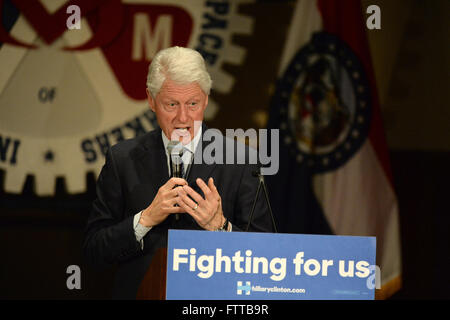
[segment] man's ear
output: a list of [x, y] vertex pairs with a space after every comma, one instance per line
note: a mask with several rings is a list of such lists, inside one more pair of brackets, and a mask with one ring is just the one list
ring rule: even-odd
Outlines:
[[154, 112], [156, 112], [156, 105], [155, 100], [152, 96], [148, 88], [146, 88], [146, 90], [147, 98], [150, 109]]
[[208, 105], [208, 97], [210, 96], [206, 95], [205, 106], [204, 108], [205, 110]]

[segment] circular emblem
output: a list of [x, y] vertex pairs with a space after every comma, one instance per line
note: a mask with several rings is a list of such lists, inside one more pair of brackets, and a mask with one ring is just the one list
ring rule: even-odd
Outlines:
[[[65, 185], [67, 193], [80, 193], [86, 191], [86, 174], [90, 172], [99, 173], [104, 161], [104, 156], [109, 147], [120, 141], [138, 136], [155, 128], [157, 124], [154, 114], [148, 108], [145, 87], [148, 65], [158, 50], [176, 45], [194, 48], [202, 54], [213, 79], [213, 90], [222, 94], [231, 92], [234, 82], [234, 77], [222, 69], [224, 64], [241, 65], [245, 57], [245, 49], [232, 43], [234, 34], [251, 34], [253, 18], [239, 14], [239, 6], [248, 1], [242, 0], [223, 2], [206, 1], [142, 0], [96, 0], [80, 2], [81, 19], [79, 30], [69, 30], [64, 19], [70, 19], [70, 15], [66, 13], [67, 3], [61, 6], [61, 1], [43, 0], [32, 6], [22, 5], [20, 9], [4, 6], [3, 29], [0, 24], [0, 46], [0, 169], [5, 170], [4, 191], [21, 194], [27, 175], [34, 175], [36, 194], [42, 196], [53, 195], [56, 179], [61, 177], [65, 178]], [[209, 121], [216, 116], [218, 105], [211, 97], [204, 118]]]
[[310, 42], [300, 49], [288, 67], [277, 88], [276, 96], [280, 120], [280, 128], [282, 143], [286, 144], [300, 165], [306, 165], [314, 172], [323, 172], [335, 169], [344, 163], [356, 152], [366, 139], [370, 124], [371, 107], [370, 88], [362, 65], [351, 49], [337, 37], [324, 32], [315, 34]]

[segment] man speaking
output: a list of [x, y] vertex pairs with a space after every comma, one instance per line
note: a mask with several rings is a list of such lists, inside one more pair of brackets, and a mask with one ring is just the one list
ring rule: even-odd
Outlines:
[[[149, 106], [155, 114], [160, 128], [133, 139], [120, 142], [108, 150], [103, 167], [97, 181], [97, 197], [93, 203], [92, 210], [88, 219], [83, 247], [86, 258], [90, 263], [98, 266], [118, 265], [112, 298], [135, 298], [138, 288], [157, 249], [167, 247], [167, 229], [190, 229], [216, 231], [243, 231], [247, 227], [259, 180], [252, 174], [258, 170], [258, 164], [249, 164], [250, 149], [246, 147], [246, 155], [235, 154], [235, 163], [220, 161], [215, 163], [194, 161], [202, 158], [202, 152], [210, 143], [223, 144], [224, 153], [229, 152], [225, 147], [226, 138], [222, 136], [222, 141], [209, 141], [203, 137], [208, 128], [202, 123], [212, 82], [202, 57], [197, 51], [188, 48], [172, 47], [157, 52], [150, 66], [147, 81], [147, 93]], [[272, 231], [271, 217], [263, 197], [258, 198], [249, 231]], [[234, 152], [238, 142], [233, 142]]]

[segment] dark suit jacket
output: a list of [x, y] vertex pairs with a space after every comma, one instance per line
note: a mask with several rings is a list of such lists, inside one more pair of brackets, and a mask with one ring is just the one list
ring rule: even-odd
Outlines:
[[[97, 181], [97, 198], [93, 203], [92, 210], [88, 219], [83, 247], [88, 262], [96, 266], [118, 265], [114, 287], [113, 298], [135, 298], [139, 286], [148, 268], [152, 257], [158, 248], [167, 247], [167, 229], [201, 229], [189, 214], [181, 214], [178, 221], [171, 215], [162, 223], [152, 228], [144, 238], [144, 246], [143, 251], [135, 237], [133, 225], [133, 216], [147, 207], [153, 200], [159, 189], [169, 178], [166, 155], [161, 135], [161, 130], [157, 129], [136, 138], [120, 142], [111, 148], [106, 155], [105, 163]], [[224, 215], [233, 224], [233, 231], [245, 230], [258, 185], [258, 179], [251, 175], [253, 170], [258, 169], [258, 165], [240, 164], [192, 164], [187, 180], [190, 186], [203, 196], [194, 179], [201, 177], [205, 182], [212, 176], [221, 196]], [[260, 194], [249, 231], [272, 231], [272, 223], [264, 197]], [[209, 144], [201, 139], [195, 157]], [[224, 150], [231, 151], [226, 148], [225, 139], [222, 135]], [[236, 152], [237, 143], [232, 142]], [[207, 128], [203, 125], [203, 134]], [[246, 147], [246, 155], [250, 149]]]

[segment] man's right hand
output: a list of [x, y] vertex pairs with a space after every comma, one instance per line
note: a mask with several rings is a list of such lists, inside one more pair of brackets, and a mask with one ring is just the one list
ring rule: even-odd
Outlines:
[[[166, 219], [168, 215], [176, 213], [182, 213], [186, 211], [180, 207], [174, 205], [177, 203], [178, 191], [177, 189], [185, 185], [188, 185], [187, 181], [181, 178], [177, 178], [173, 177], [167, 181], [164, 185], [160, 187], [156, 196], [150, 205], [142, 212], [141, 217], [139, 221], [140, 224], [146, 227], [152, 227], [158, 225]], [[175, 188], [173, 187], [178, 186]]]

